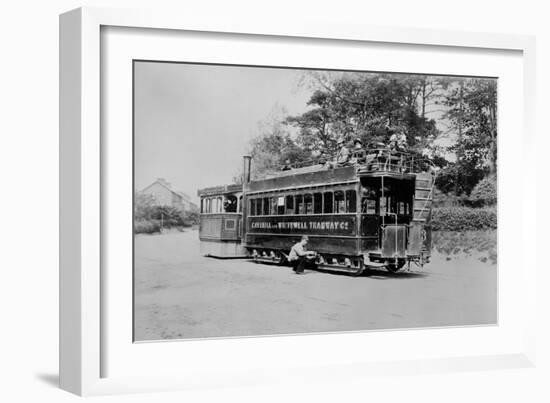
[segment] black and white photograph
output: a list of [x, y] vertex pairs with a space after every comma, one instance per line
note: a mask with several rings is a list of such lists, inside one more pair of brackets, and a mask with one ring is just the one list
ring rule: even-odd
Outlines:
[[314, 70], [281, 66], [253, 66], [133, 60], [133, 305], [134, 342], [149, 341], [306, 334], [462, 326], [493, 326], [498, 324], [497, 203], [498, 131], [497, 78], [365, 71]]

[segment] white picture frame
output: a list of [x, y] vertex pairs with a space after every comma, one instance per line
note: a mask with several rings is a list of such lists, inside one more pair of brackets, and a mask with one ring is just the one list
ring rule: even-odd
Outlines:
[[[400, 374], [533, 366], [535, 361], [535, 310], [536, 267], [534, 254], [525, 254], [519, 270], [521, 279], [517, 286], [522, 297], [521, 308], [529, 312], [523, 323], [512, 325], [516, 338], [499, 353], [481, 348], [447, 354], [444, 349], [401, 359], [398, 352], [387, 360], [371, 361], [361, 357], [351, 360], [309, 355], [308, 344], [320, 336], [260, 338], [202, 341], [192, 348], [204, 348], [220, 353], [231, 350], [256, 357], [266, 342], [305, 352], [303, 356], [292, 362], [242, 360], [241, 367], [216, 365], [216, 358], [210, 358], [196, 371], [189, 368], [199, 365], [199, 358], [192, 356], [185, 362], [167, 365], [173, 370], [156, 375], [124, 373], [124, 367], [112, 377], [104, 364], [116, 346], [106, 334], [110, 306], [106, 301], [104, 262], [106, 246], [102, 230], [102, 210], [110, 172], [103, 163], [104, 152], [101, 91], [108, 91], [101, 79], [102, 27], [121, 27], [201, 33], [253, 36], [260, 41], [264, 38], [284, 38], [297, 41], [320, 40], [338, 43], [375, 43], [379, 46], [394, 45], [474, 50], [478, 53], [497, 51], [519, 52], [521, 60], [523, 97], [521, 103], [523, 128], [521, 161], [529, 162], [534, 154], [535, 42], [530, 36], [374, 27], [310, 21], [230, 20], [215, 20], [148, 10], [121, 10], [97, 8], [81, 8], [61, 15], [60, 20], [60, 384], [63, 389], [81, 395], [124, 393], [232, 385], [241, 386], [285, 381], [300, 373], [302, 378], [317, 380], [376, 374]], [[534, 194], [521, 191], [520, 228], [521, 234], [520, 250], [527, 250], [526, 235], [536, 233], [534, 220], [521, 220], [529, 211]], [[361, 343], [364, 338], [383, 337], [399, 339], [399, 332], [375, 332], [377, 334], [325, 335], [322, 343]], [[523, 179], [524, 190], [536, 188], [535, 175]], [[453, 336], [469, 340], [470, 330], [453, 329]], [[175, 351], [180, 343], [162, 343], [163, 354]], [[406, 336], [419, 341], [428, 330], [417, 330]], [[501, 335], [498, 329], [489, 329], [487, 334]], [[499, 210], [499, 224], [506, 219]], [[156, 354], [151, 343], [148, 354]], [[504, 143], [511, 140], [499, 138]]]

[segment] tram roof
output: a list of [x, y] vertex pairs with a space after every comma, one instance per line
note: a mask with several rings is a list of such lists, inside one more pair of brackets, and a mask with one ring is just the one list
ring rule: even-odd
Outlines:
[[417, 173], [429, 171], [432, 167], [429, 159], [413, 153], [399, 151], [387, 149], [370, 149], [364, 151], [370, 156], [369, 163], [365, 159], [362, 163], [330, 169], [328, 164], [317, 164], [307, 165], [274, 173], [263, 179], [252, 181], [244, 185], [244, 190], [242, 184], [233, 184], [210, 187], [198, 190], [198, 196], [214, 196], [245, 191], [250, 192], [262, 192], [314, 186], [335, 185], [341, 183], [351, 183], [359, 181], [362, 177], [386, 177], [401, 180], [414, 179]]
[[197, 195], [200, 197], [211, 196], [215, 196], [236, 193], [243, 191], [243, 184], [225, 184], [227, 185], [222, 185], [209, 187], [197, 190]]
[[264, 179], [249, 182], [246, 187], [247, 191], [252, 192], [301, 187], [308, 185], [312, 186], [317, 185], [331, 184], [356, 181], [358, 180], [354, 166], [341, 167], [333, 169], [321, 168], [320, 165], [318, 170], [309, 170], [300, 172], [304, 168], [300, 168], [281, 172], [281, 174]]

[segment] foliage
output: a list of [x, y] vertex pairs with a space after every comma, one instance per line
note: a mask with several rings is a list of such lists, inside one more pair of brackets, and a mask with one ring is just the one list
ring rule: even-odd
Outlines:
[[[276, 172], [280, 170], [287, 161], [291, 164], [298, 164], [312, 159], [311, 151], [307, 148], [302, 148], [293, 140], [288, 127], [284, 122], [285, 110], [274, 110], [270, 117], [258, 124], [258, 135], [251, 139], [247, 152], [252, 158], [251, 179], [255, 180]], [[240, 168], [238, 172], [232, 180], [236, 183], [242, 183], [242, 172]]]
[[457, 197], [464, 197], [469, 194], [476, 184], [484, 177], [485, 173], [482, 169], [477, 169], [465, 161], [462, 161], [449, 164], [444, 168], [438, 172], [436, 179], [436, 185], [439, 190], [445, 193], [453, 193]]
[[159, 233], [161, 230], [160, 222], [156, 220], [140, 220], [134, 222], [134, 232], [137, 234], [146, 234]]
[[464, 206], [466, 203], [467, 197], [463, 195], [456, 196], [453, 192], [446, 193], [440, 190], [436, 187], [434, 190], [432, 198], [434, 207], [453, 207]]
[[488, 262], [494, 265], [497, 263], [497, 231], [492, 229], [486, 230], [464, 231], [436, 231], [432, 232], [432, 257], [436, 259], [436, 254], [442, 255], [447, 261], [455, 259], [464, 262], [464, 258], [473, 258], [485, 263]]
[[432, 230], [462, 231], [488, 229], [497, 229], [497, 212], [495, 208], [482, 208], [460, 207], [442, 207], [440, 208], [434, 208], [432, 214]]
[[190, 211], [183, 211], [174, 207], [168, 206], [161, 206], [153, 204], [152, 196], [140, 193], [136, 193], [135, 197], [134, 216], [135, 223], [134, 226], [135, 233], [149, 233], [160, 232], [161, 228], [184, 227], [189, 227], [199, 223], [199, 214], [196, 208]]
[[445, 182], [445, 179], [453, 179], [446, 182], [446, 187], [449, 187], [451, 181], [456, 195], [463, 192], [469, 194], [480, 179], [488, 174], [492, 175], [496, 174], [497, 158], [497, 125], [496, 121], [497, 105], [497, 89], [495, 80], [477, 79], [454, 79], [447, 83], [445, 94], [440, 102], [447, 110], [443, 117], [450, 121], [451, 128], [456, 135], [456, 140], [449, 150], [455, 153], [457, 159], [451, 173], [441, 178], [440, 183]]
[[470, 195], [470, 199], [475, 205], [484, 206], [491, 206], [496, 204], [497, 200], [497, 182], [495, 176], [488, 176], [477, 183]]
[[358, 137], [364, 144], [382, 142], [387, 144], [392, 134], [404, 134], [407, 140], [407, 148], [420, 150], [428, 143], [428, 139], [436, 137], [437, 133], [434, 120], [426, 117], [426, 103], [436, 90], [436, 80], [425, 76], [399, 76], [387, 74], [358, 74], [348, 73], [328, 81], [318, 77], [319, 88], [312, 95], [308, 103], [311, 109], [300, 115], [287, 118], [286, 122], [299, 129], [297, 144], [312, 151], [335, 155], [338, 139], [349, 142]]

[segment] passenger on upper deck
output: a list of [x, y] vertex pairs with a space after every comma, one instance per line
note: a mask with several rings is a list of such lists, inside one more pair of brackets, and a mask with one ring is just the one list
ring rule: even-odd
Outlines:
[[354, 148], [353, 146], [352, 156], [350, 160], [350, 164], [356, 164], [365, 162], [365, 158], [366, 156], [363, 144], [360, 138], [356, 138], [354, 141]]
[[322, 150], [317, 158], [317, 161], [319, 165], [325, 166], [327, 163], [328, 162], [327, 159], [326, 153], [323, 151]]
[[407, 139], [405, 134], [403, 133], [395, 133], [390, 137], [390, 141], [389, 145], [391, 149], [398, 150], [405, 150], [405, 149], [407, 145]]
[[337, 143], [339, 149], [334, 159], [330, 164], [330, 168], [342, 167], [348, 165], [351, 157], [350, 149], [346, 147], [344, 139], [340, 138]]
[[287, 171], [292, 169], [292, 165], [291, 164], [290, 159], [286, 159], [285, 161], [285, 165], [280, 169], [283, 171]]

